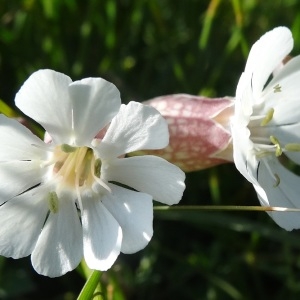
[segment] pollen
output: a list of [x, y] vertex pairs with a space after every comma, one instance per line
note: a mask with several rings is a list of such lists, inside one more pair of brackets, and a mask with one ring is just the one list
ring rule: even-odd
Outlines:
[[55, 148], [53, 160], [54, 160], [53, 175], [59, 178], [61, 188], [62, 187], [77, 188], [85, 186], [91, 187], [94, 181], [94, 176], [100, 177], [101, 164], [101, 160], [95, 157], [94, 152], [91, 148], [85, 147], [75, 147], [65, 144], [64, 144]]

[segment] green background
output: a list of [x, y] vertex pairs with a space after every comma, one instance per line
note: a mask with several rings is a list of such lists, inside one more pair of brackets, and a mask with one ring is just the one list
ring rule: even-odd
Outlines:
[[[117, 0], [80, 0], [0, 0], [0, 99], [13, 106], [14, 95], [32, 72], [42, 68], [50, 68], [67, 74], [74, 80], [86, 77], [102, 77], [112, 82], [120, 89], [124, 104], [131, 100], [141, 101], [165, 94], [182, 93], [211, 96], [233, 96], [251, 46], [262, 34], [276, 26], [285, 25], [292, 30], [296, 42], [292, 55], [300, 54], [300, 2], [296, 0], [239, 0], [214, 0], [210, 1], [192, 0]], [[133, 255], [120, 255], [111, 270], [102, 274], [102, 282], [105, 299], [289, 299], [300, 299], [300, 240], [298, 231], [287, 232], [277, 226], [264, 212], [196, 211], [155, 211], [154, 237], [145, 249]], [[29, 258], [15, 260], [0, 257], [0, 299], [75, 299], [86, 281], [79, 269], [59, 278], [52, 279], [35, 274]], [[202, 171], [187, 174], [187, 187], [181, 205], [259, 205], [253, 187], [238, 172], [233, 165], [229, 164]]]

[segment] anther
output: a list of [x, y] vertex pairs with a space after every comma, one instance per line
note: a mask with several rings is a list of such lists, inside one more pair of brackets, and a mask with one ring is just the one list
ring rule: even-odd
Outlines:
[[95, 176], [99, 178], [100, 178], [101, 170], [101, 161], [99, 158], [95, 160], [94, 171]]
[[272, 88], [274, 89], [274, 93], [282, 92], [281, 91], [281, 86], [278, 84], [277, 84]]
[[280, 176], [279, 178], [278, 174], [275, 173], [274, 176], [276, 180], [275, 185], [274, 183], [273, 187], [277, 187], [280, 183]]
[[53, 192], [49, 192], [48, 197], [48, 202], [49, 208], [52, 213], [57, 213], [58, 211], [58, 197], [55, 191], [51, 191]]
[[279, 140], [274, 136], [270, 136], [270, 141], [274, 144], [276, 148], [275, 153], [276, 157], [280, 157], [278, 156], [282, 155], [282, 149], [280, 145]]
[[274, 112], [274, 109], [272, 108], [270, 108], [265, 117], [261, 122], [260, 124], [261, 126], [265, 126], [272, 120]]

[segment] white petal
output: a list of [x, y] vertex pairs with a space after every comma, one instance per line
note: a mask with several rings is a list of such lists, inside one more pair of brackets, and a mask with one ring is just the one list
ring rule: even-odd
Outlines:
[[120, 94], [117, 88], [111, 83], [101, 78], [87, 78], [80, 81], [73, 82], [69, 87], [69, 91], [73, 106], [74, 126], [76, 145], [88, 145], [101, 129], [110, 122], [117, 113], [121, 104]]
[[273, 78], [268, 85], [269, 88], [269, 86], [273, 86], [275, 85], [283, 80], [288, 80], [286, 79], [292, 77], [296, 74], [299, 73], [300, 63], [300, 55], [296, 56], [291, 59], [285, 64], [283, 66], [276, 76], [273, 77]]
[[[274, 136], [279, 140], [282, 147], [283, 147], [287, 144], [291, 144], [294, 143], [299, 145], [300, 143], [300, 123], [296, 123], [294, 124], [283, 126], [273, 126], [268, 128], [269, 130], [269, 135], [273, 135]], [[297, 164], [299, 164], [300, 166], [300, 153], [299, 151], [291, 152], [288, 151], [284, 153], [284, 154]]]
[[263, 35], [252, 47], [250, 51], [245, 70], [248, 73], [253, 74], [252, 79], [252, 84], [254, 96], [258, 97], [270, 75], [292, 49], [293, 47], [293, 40], [292, 35], [289, 29], [285, 27], [278, 27]]
[[82, 230], [78, 214], [73, 200], [67, 196], [62, 196], [58, 201], [58, 212], [54, 213], [50, 212], [49, 216], [39, 237], [37, 243], [31, 256], [32, 264], [35, 270], [40, 274], [52, 277], [60, 276], [76, 268], [83, 256], [82, 234]]
[[239, 117], [240, 126], [247, 126], [249, 122], [249, 119], [253, 111], [253, 105], [255, 102], [255, 98], [254, 100], [251, 84], [251, 79], [252, 75], [249, 73], [242, 73], [242, 74], [239, 80], [236, 92], [235, 107], [235, 117]]
[[246, 127], [240, 126], [237, 118], [234, 118], [231, 123], [232, 132], [233, 150], [233, 156], [236, 167], [240, 172], [247, 180], [253, 184], [257, 184], [257, 178], [256, 180], [258, 162], [254, 153], [253, 152], [253, 144], [250, 138], [250, 130]]
[[57, 143], [68, 143], [72, 132], [72, 107], [68, 92], [68, 86], [72, 81], [67, 75], [50, 70], [39, 70], [31, 75], [25, 82], [17, 94], [15, 100], [17, 107], [30, 117], [43, 126], [46, 131], [50, 134], [53, 140]]
[[296, 164], [300, 165], [300, 153], [298, 152], [287, 152], [285, 153], [288, 158]]
[[[256, 191], [258, 192], [258, 196], [263, 206], [273, 206], [289, 208], [300, 208], [299, 197], [300, 192], [299, 177], [295, 175], [286, 169], [276, 160], [268, 161], [269, 167], [273, 173], [280, 177], [280, 182], [278, 186], [276, 186], [274, 178], [264, 163], [261, 163], [258, 172], [258, 181], [261, 187], [262, 188], [256, 187]], [[287, 230], [298, 229], [300, 228], [300, 212], [286, 212], [270, 212], [269, 214], [279, 226]]]
[[165, 147], [168, 145], [169, 139], [168, 126], [166, 121], [155, 108], [135, 102], [131, 102], [127, 105], [122, 105], [119, 112], [112, 121], [99, 147], [103, 158], [116, 157], [134, 151], [145, 149], [160, 149]]
[[46, 192], [43, 187], [38, 187], [27, 192], [12, 199], [0, 206], [0, 254], [7, 257], [20, 258], [30, 255], [34, 247], [45, 221], [48, 208], [45, 198]]
[[109, 183], [112, 192], [103, 197], [102, 202], [104, 205], [118, 222], [122, 229], [123, 237], [121, 251], [127, 254], [136, 252], [144, 248], [149, 242], [153, 234], [153, 229], [152, 225], [153, 219], [153, 209], [152, 198], [150, 195], [125, 189]]
[[41, 183], [44, 170], [40, 168], [39, 162], [33, 161], [12, 161], [10, 162], [0, 162], [0, 204], [34, 186]]
[[82, 215], [83, 238], [84, 256], [85, 260], [89, 268], [104, 271], [110, 268], [117, 258], [120, 252], [122, 240], [122, 229], [114, 218], [98, 198], [89, 197], [84, 195], [82, 197], [82, 208], [83, 206]]
[[0, 141], [1, 145], [0, 150], [0, 161], [11, 160], [21, 160], [44, 159], [47, 157], [47, 153], [40, 148], [45, 148], [45, 144], [37, 137], [25, 127], [15, 120], [6, 117], [0, 114]]
[[101, 173], [106, 181], [115, 181], [131, 187], [137, 190], [151, 195], [157, 201], [170, 205], [178, 203], [182, 197], [183, 192], [185, 188], [184, 180], [186, 175], [176, 166], [158, 157], [147, 155], [149, 156], [142, 156], [119, 159], [112, 160], [107, 165], [107, 169], [104, 163]]
[[[299, 100], [300, 88], [299, 84], [300, 78], [300, 56], [289, 61], [282, 69], [278, 76], [274, 77], [272, 81], [268, 85], [263, 93], [264, 102], [265, 106], [265, 111], [267, 111], [271, 108], [275, 109], [272, 121], [269, 125], [274, 124], [278, 125], [296, 123], [294, 122], [299, 122], [300, 113], [298, 107], [299, 109]], [[280, 86], [280, 91], [276, 91], [276, 87]]]

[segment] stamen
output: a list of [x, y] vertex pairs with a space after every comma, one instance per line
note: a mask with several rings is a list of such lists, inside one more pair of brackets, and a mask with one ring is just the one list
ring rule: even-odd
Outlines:
[[250, 140], [256, 144], [265, 144], [265, 145], [269, 143], [270, 139], [269, 141], [269, 138], [265, 137], [254, 137]]
[[[107, 183], [100, 179], [101, 175], [101, 160], [96, 158], [92, 149], [87, 147], [73, 147], [64, 143], [63, 145], [57, 146], [55, 150], [54, 155], [51, 159], [51, 164], [53, 164], [53, 174], [58, 180], [58, 185], [57, 190], [61, 189], [67, 186], [75, 189], [77, 194], [78, 201], [80, 202], [80, 193], [86, 188], [91, 188], [95, 182], [99, 184], [103, 187], [110, 192], [111, 191]], [[55, 196], [51, 196], [51, 200], [52, 198]]]
[[265, 118], [265, 115], [253, 115], [255, 116], [251, 116], [249, 117], [250, 121], [255, 121], [260, 120]]
[[102, 163], [100, 159], [99, 158], [97, 159], [92, 161], [91, 168], [91, 172], [92, 176], [98, 184], [99, 184], [103, 187], [108, 191], [111, 193], [111, 189], [110, 188], [107, 184], [103, 179], [100, 179], [101, 171], [101, 165]]
[[280, 145], [279, 140], [274, 136], [270, 136], [270, 140], [276, 147], [275, 153], [276, 157], [280, 157], [278, 156], [282, 155], [282, 149]]
[[88, 149], [86, 148], [82, 148], [77, 151], [75, 156], [74, 158], [74, 162], [72, 165], [72, 171], [75, 172], [75, 184], [81, 186], [85, 183], [84, 182], [85, 178], [84, 178], [82, 173], [83, 173], [84, 166], [83, 162], [87, 153]]
[[96, 181], [103, 187], [108, 191], [111, 193], [112, 192], [110, 187], [101, 179], [97, 177], [95, 175], [93, 176]]
[[50, 160], [48, 161], [44, 161], [40, 163], [40, 166], [41, 168], [45, 168], [50, 166], [56, 163], [55, 162], [54, 160]]
[[84, 153], [84, 155], [81, 155], [80, 159], [78, 159], [78, 164], [76, 164], [75, 169], [75, 173], [79, 175], [79, 185], [82, 186], [88, 178], [88, 176], [90, 169], [91, 163], [93, 156], [92, 150], [91, 149], [87, 149]]
[[272, 108], [270, 108], [265, 117], [261, 122], [260, 124], [261, 126], [265, 126], [272, 120], [274, 112], [274, 109]]
[[65, 161], [63, 161], [63, 164], [59, 170], [60, 171], [56, 174], [58, 175], [62, 175], [64, 177], [64, 181], [67, 182], [70, 176], [71, 178], [74, 171], [74, 164], [76, 163], [77, 157], [78, 152], [75, 152], [75, 154], [68, 155]]
[[274, 148], [275, 150], [275, 154], [277, 150], [277, 146], [275, 145], [257, 144], [255, 144], [254, 152], [257, 157], [258, 158], [262, 158], [268, 155], [270, 155], [274, 153]]
[[48, 202], [49, 208], [52, 213], [57, 213], [58, 211], [58, 197], [55, 191], [51, 192], [49, 192], [48, 197]]

